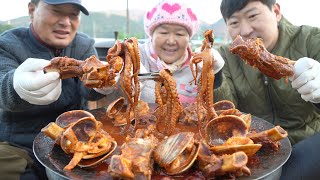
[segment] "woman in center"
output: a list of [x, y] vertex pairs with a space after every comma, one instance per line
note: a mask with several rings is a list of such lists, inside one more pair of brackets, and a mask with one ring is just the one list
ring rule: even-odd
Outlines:
[[[193, 78], [191, 70], [189, 66], [192, 56], [192, 50], [190, 46], [191, 39], [198, 30], [199, 24], [198, 18], [190, 8], [178, 1], [168, 0], [164, 0], [146, 13], [144, 20], [144, 28], [145, 32], [148, 36], [148, 40], [144, 44], [139, 46], [141, 62], [148, 72], [157, 72], [164, 69], [168, 69], [172, 72], [177, 84], [177, 91], [179, 95], [180, 102], [185, 103], [191, 103], [196, 101], [197, 91], [197, 86], [193, 83]], [[149, 103], [155, 103], [155, 82], [152, 80], [147, 80], [142, 82], [143, 86], [141, 93], [140, 99]], [[222, 75], [220, 71], [224, 65], [224, 61], [220, 55], [216, 50], [213, 50], [214, 54], [214, 59], [215, 87], [220, 85]], [[200, 63], [199, 74], [201, 71], [201, 67], [202, 63]]]

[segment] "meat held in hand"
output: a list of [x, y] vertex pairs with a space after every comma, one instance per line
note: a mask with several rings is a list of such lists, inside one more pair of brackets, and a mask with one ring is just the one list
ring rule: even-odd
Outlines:
[[50, 72], [57, 72], [61, 75], [61, 79], [65, 79], [75, 77], [79, 77], [86, 87], [91, 88], [99, 88], [111, 86], [115, 84], [116, 82], [115, 78], [118, 71], [113, 68], [113, 66], [108, 63], [103, 63], [93, 55], [84, 61], [77, 60], [73, 58], [65, 57], [56, 57], [51, 60], [51, 64], [45, 67], [44, 70], [45, 73]]
[[240, 56], [242, 60], [243, 60], [251, 66], [260, 70], [264, 74], [277, 80], [283, 77], [288, 77], [293, 75], [293, 66], [295, 61], [290, 60], [290, 59], [272, 54], [265, 48], [263, 44], [262, 39], [258, 38], [253, 38], [245, 40], [239, 35], [238, 35], [231, 45], [229, 49], [231, 53], [235, 54]]

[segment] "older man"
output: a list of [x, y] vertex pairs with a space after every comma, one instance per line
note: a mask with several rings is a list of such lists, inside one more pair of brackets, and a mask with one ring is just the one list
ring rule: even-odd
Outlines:
[[101, 98], [103, 95], [85, 87], [78, 78], [73, 78], [61, 80], [58, 73], [54, 72], [43, 74], [43, 68], [49, 64], [51, 59], [57, 56], [66, 56], [80, 60], [84, 60], [92, 55], [97, 55], [94, 45], [94, 40], [86, 35], [77, 31], [80, 24], [80, 11], [86, 15], [90, 15], [86, 8], [82, 6], [81, 0], [32, 0], [28, 5], [29, 14], [31, 21], [29, 28], [16, 28], [3, 33], [0, 37], [0, 62], [1, 66], [0, 75], [0, 165], [1, 179], [46, 179], [45, 171], [33, 156], [32, 149], [32, 144], [35, 137], [45, 125], [54, 120], [57, 116], [66, 111], [83, 108], [81, 102], [83, 98], [94, 100]]

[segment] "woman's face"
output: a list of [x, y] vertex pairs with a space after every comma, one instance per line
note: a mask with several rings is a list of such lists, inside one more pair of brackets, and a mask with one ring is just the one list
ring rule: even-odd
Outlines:
[[152, 35], [152, 44], [155, 51], [155, 52], [161, 60], [168, 64], [171, 64], [181, 59], [184, 55], [186, 51], [189, 44], [190, 37], [188, 32], [186, 28], [180, 25], [172, 24], [161, 24], [155, 29]]
[[34, 29], [42, 41], [53, 47], [59, 48], [63, 48], [69, 45], [74, 38], [76, 34], [78, 28], [80, 24], [80, 10], [74, 5], [70, 4], [54, 5], [50, 5], [40, 1], [37, 6], [31, 3], [29, 5], [29, 13], [31, 17], [31, 21]]
[[252, 1], [247, 4], [244, 8], [234, 13], [230, 18], [226, 19], [227, 28], [232, 39], [235, 39], [237, 35], [241, 35], [245, 39], [252, 38], [256, 38], [258, 37], [263, 39], [263, 42], [267, 50], [271, 51], [274, 47], [277, 41], [278, 37], [278, 22], [280, 21], [281, 17], [280, 7], [277, 3], [273, 5], [271, 10], [265, 5], [259, 1]]

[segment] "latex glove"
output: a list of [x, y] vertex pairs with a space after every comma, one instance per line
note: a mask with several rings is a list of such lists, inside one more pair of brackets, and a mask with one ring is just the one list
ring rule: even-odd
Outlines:
[[50, 61], [42, 59], [29, 58], [23, 62], [15, 71], [13, 79], [13, 85], [15, 90], [22, 100], [23, 99], [32, 104], [39, 105], [47, 105], [57, 100], [60, 95], [62, 90], [61, 86], [62, 86], [59, 72], [52, 72], [44, 74], [43, 69], [46, 66], [50, 64]]
[[[218, 73], [223, 67], [225, 63], [225, 62], [220, 54], [216, 49], [212, 48], [211, 51], [211, 55], [213, 55], [214, 59], [214, 74]], [[197, 48], [195, 50], [196, 54], [197, 53], [201, 51], [201, 47]], [[202, 68], [202, 64], [201, 62], [201, 66]]]
[[292, 80], [292, 87], [298, 90], [298, 91], [301, 95], [301, 98], [307, 101], [314, 103], [320, 103], [320, 63], [317, 61], [310, 58], [305, 57], [300, 59], [295, 63], [294, 68], [294, 75], [289, 79]]
[[212, 53], [214, 57], [214, 74], [218, 73], [223, 67], [225, 63], [225, 62], [222, 57], [218, 51], [212, 48], [211, 54]]

